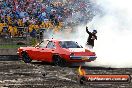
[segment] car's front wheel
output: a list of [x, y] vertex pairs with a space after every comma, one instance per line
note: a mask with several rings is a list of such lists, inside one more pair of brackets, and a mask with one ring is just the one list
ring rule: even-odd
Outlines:
[[27, 53], [28, 52], [22, 52], [22, 60], [26, 63], [30, 63], [32, 60]]
[[53, 59], [53, 64], [57, 66], [65, 67], [67, 64], [67, 63], [64, 59], [59, 56], [54, 56]]

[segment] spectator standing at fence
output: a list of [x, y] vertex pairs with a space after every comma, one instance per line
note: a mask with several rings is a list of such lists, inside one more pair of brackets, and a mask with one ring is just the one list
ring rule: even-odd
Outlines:
[[50, 15], [50, 20], [52, 23], [53, 24], [54, 24], [55, 16], [55, 11], [52, 11]]
[[37, 34], [37, 31], [34, 29], [33, 29], [30, 34], [30, 35], [32, 38], [36, 38]]
[[59, 26], [59, 22], [57, 16], [56, 16], [54, 20], [54, 24], [55, 26]]

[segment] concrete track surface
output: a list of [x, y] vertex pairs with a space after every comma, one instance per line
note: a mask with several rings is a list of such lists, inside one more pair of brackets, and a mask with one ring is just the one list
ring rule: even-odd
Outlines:
[[[78, 72], [78, 67], [64, 67], [54, 66], [50, 64], [39, 62], [33, 62], [29, 64], [27, 64], [22, 61], [16, 60], [18, 61], [0, 61], [0, 88], [132, 88], [132, 82], [127, 84], [89, 84], [81, 85], [77, 82]], [[94, 74], [110, 74], [114, 73], [121, 74], [132, 74], [132, 69], [130, 68], [121, 68], [117, 69], [111, 68], [93, 67], [85, 67], [85, 71], [86, 69], [87, 73]]]

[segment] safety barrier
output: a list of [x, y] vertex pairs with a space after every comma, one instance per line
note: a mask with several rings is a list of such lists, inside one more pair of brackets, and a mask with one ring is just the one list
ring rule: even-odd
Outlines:
[[20, 60], [18, 56], [19, 55], [0, 55], [0, 61], [16, 61]]

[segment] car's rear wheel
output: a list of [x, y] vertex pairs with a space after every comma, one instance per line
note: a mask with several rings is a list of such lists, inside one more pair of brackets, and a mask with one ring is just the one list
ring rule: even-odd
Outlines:
[[53, 63], [54, 65], [63, 67], [67, 66], [67, 63], [64, 59], [57, 55], [58, 56], [53, 56]]
[[84, 84], [85, 86], [86, 78], [84, 77], [79, 77], [78, 80], [79, 84], [82, 84], [80, 85]]
[[32, 60], [27, 53], [28, 52], [22, 52], [22, 60], [26, 63], [30, 63]]

